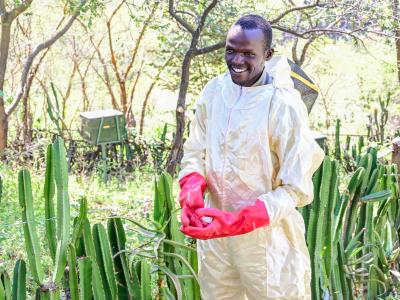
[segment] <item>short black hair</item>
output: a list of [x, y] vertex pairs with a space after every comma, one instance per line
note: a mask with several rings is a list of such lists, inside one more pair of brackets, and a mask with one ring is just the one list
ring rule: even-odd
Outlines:
[[243, 16], [236, 21], [234, 25], [238, 25], [243, 29], [259, 29], [263, 32], [264, 36], [266, 49], [271, 49], [272, 43], [272, 28], [270, 24], [266, 19], [261, 16], [254, 14], [251, 14]]

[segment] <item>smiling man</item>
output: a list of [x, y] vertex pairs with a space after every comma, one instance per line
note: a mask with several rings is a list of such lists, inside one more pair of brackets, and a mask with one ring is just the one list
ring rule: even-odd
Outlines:
[[294, 88], [287, 59], [283, 57], [273, 57], [271, 25], [263, 18], [256, 15], [248, 15], [239, 19], [230, 29], [227, 35], [225, 57], [229, 72], [215, 78], [208, 83], [196, 105], [196, 114], [191, 126], [190, 135], [184, 146], [184, 154], [180, 176], [181, 191], [179, 197], [182, 210], [182, 230], [185, 234], [198, 239], [199, 277], [201, 291], [203, 300], [214, 300], [311, 299], [310, 286], [311, 273], [309, 256], [304, 237], [304, 221], [295, 208], [312, 202], [313, 195], [312, 175], [323, 160], [324, 154], [315, 142], [309, 129], [307, 110], [298, 93]]
[[255, 16], [247, 16], [238, 20], [233, 27], [229, 30], [226, 41], [226, 46], [225, 59], [233, 82], [238, 85], [248, 87], [255, 84], [262, 74], [265, 67], [265, 62], [271, 58], [273, 54], [273, 49], [271, 48], [272, 32], [269, 24], [260, 20]]

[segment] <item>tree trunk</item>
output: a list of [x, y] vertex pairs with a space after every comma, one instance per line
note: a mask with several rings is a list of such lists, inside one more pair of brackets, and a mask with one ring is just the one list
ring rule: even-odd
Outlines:
[[0, 152], [4, 150], [7, 146], [8, 128], [8, 120], [7, 116], [4, 111], [4, 106], [2, 107], [0, 107]]
[[29, 7], [33, 0], [27, 0], [20, 2], [20, 4], [12, 9], [11, 11], [7, 12], [6, 7], [5, 0], [0, 0], [1, 24], [0, 51], [0, 152], [4, 150], [7, 146], [8, 128], [8, 114], [5, 106], [4, 95], [4, 84], [9, 50], [11, 30], [11, 25], [14, 20], [23, 12]]
[[225, 42], [221, 42], [208, 47], [197, 49], [198, 43], [208, 15], [218, 2], [218, 0], [212, 0], [210, 4], [206, 7], [200, 17], [196, 19], [197, 26], [195, 29], [177, 14], [174, 7], [174, 0], [169, 0], [169, 14], [189, 32], [192, 38], [190, 46], [184, 57], [182, 65], [182, 70], [180, 87], [176, 112], [176, 130], [166, 167], [168, 173], [174, 176], [177, 164], [179, 164], [182, 157], [183, 141], [183, 136], [185, 129], [185, 114], [186, 104], [185, 106], [187, 92], [189, 83], [190, 71], [190, 66], [192, 58], [196, 56], [211, 52], [220, 48], [225, 44]]
[[0, 51], [0, 151], [4, 150], [7, 146], [8, 126], [8, 117], [5, 110], [4, 95], [5, 97], [4, 89], [4, 85], [7, 63], [8, 55], [9, 51], [11, 28], [11, 22], [7, 19], [9, 19], [7, 13], [1, 17], [1, 28]]
[[30, 108], [29, 95], [28, 97], [30, 86], [31, 88], [31, 82], [27, 88], [27, 92], [25, 96], [24, 94], [23, 101], [23, 138], [24, 144], [28, 144], [32, 142], [32, 135], [33, 137], [32, 130], [32, 124], [33, 120], [31, 110], [30, 112]]
[[186, 53], [183, 61], [180, 87], [179, 91], [178, 102], [176, 110], [176, 130], [171, 150], [168, 158], [167, 165], [167, 172], [173, 176], [175, 173], [176, 166], [179, 162], [182, 155], [183, 138], [185, 127], [185, 104], [189, 81], [190, 68], [192, 57], [193, 50], [189, 49]]

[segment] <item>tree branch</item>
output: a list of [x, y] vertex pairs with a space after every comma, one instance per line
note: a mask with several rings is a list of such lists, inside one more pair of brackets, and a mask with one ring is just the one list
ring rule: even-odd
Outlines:
[[176, 10], [175, 13], [180, 14], [186, 14], [194, 18], [195, 19], [198, 17], [194, 14], [190, 12], [186, 11]]
[[294, 7], [284, 12], [274, 19], [268, 22], [272, 25], [278, 22], [287, 15], [295, 11], [301, 11], [316, 7], [320, 5], [320, 1], [318, 0], [314, 3], [309, 5], [301, 6]]
[[134, 81], [133, 86], [131, 90], [129, 101], [129, 108], [130, 110], [133, 104], [133, 100], [137, 84], [142, 73], [143, 68], [144, 64], [144, 57], [141, 62], [140, 67], [136, 75], [136, 77]]
[[195, 31], [189, 23], [178, 15], [175, 10], [174, 7], [174, 0], [169, 0], [168, 10], [170, 15], [180, 24], [190, 33], [193, 35], [194, 35]]
[[348, 31], [340, 29], [334, 28], [316, 28], [308, 29], [304, 31], [300, 32], [298, 32], [295, 30], [278, 25], [271, 25], [272, 28], [291, 34], [294, 36], [301, 38], [305, 38], [307, 39], [315, 35], [321, 35], [325, 33], [334, 33], [346, 35], [350, 36], [359, 40], [360, 38], [356, 37], [355, 34], [356, 33], [361, 31], [368, 32], [361, 28], [358, 28], [354, 30]]
[[155, 13], [160, 2], [155, 2], [149, 15], [144, 22], [141, 30], [138, 37], [134, 50], [133, 50], [131, 59], [128, 65], [124, 74], [124, 80], [126, 81], [127, 78], [131, 69], [132, 68], [134, 63], [140, 46], [143, 39], [145, 33], [148, 27], [152, 20]]
[[89, 34], [89, 32], [85, 24], [84, 24], [79, 20], [78, 20], [81, 25], [84, 29], [89, 35], [89, 39], [96, 52], [98, 58], [100, 62], [103, 69], [104, 78], [103, 78], [95, 67], [93, 67], [94, 70], [98, 76], [104, 83], [110, 95], [113, 108], [119, 110], [119, 106], [116, 100], [116, 98], [113, 90], [111, 85], [110, 76], [108, 72], [107, 64], [106, 64], [104, 59], [99, 49], [99, 47], [104, 39], [104, 35], [97, 44], [97, 46], [93, 39], [93, 36]]
[[51, 46], [68, 31], [78, 16], [79, 16], [81, 7], [88, 1], [86, 0], [81, 0], [80, 6], [74, 14], [70, 18], [66, 25], [58, 31], [50, 38], [44, 42], [36, 46], [36, 47], [33, 51], [28, 57], [25, 63], [21, 77], [20, 83], [15, 97], [9, 108], [6, 109], [6, 115], [9, 116], [15, 110], [19, 103], [24, 93], [26, 86], [27, 78], [31, 67], [34, 60], [39, 53], [43, 50]]
[[[34, 0], [26, 0], [21, 3], [21, 4], [14, 8], [9, 12], [9, 20], [11, 21], [15, 19], [17, 17], [29, 7], [33, 1]], [[0, 8], [1, 10], [1, 6]]]
[[309, 39], [308, 40], [303, 47], [301, 55], [299, 61], [300, 64], [298, 65], [300, 66], [304, 63], [306, 54], [310, 46], [315, 40], [318, 37], [312, 37]]
[[120, 4], [113, 12], [106, 24], [107, 25], [108, 41], [110, 50], [111, 60], [112, 65], [114, 70], [114, 72], [117, 78], [118, 83], [121, 84], [122, 80], [121, 76], [120, 76], [118, 64], [115, 56], [111, 31], [111, 22], [112, 18], [116, 15], [116, 13], [121, 7], [125, 1], [126, 0], [123, 0]]
[[200, 21], [196, 29], [197, 32], [199, 32], [199, 36], [204, 26], [205, 22], [206, 19], [211, 10], [215, 7], [218, 2], [218, 0], [213, 0], [205, 10], [204, 10], [202, 15], [201, 16]]
[[296, 31], [292, 29], [287, 28], [279, 25], [271, 25], [272, 28], [284, 32], [291, 34], [294, 36], [301, 38], [304, 38], [304, 36], [303, 34]]
[[222, 48], [225, 47], [226, 42], [224, 41], [222, 41], [210, 46], [209, 46], [199, 49], [195, 49], [194, 53], [192, 54], [195, 56], [201, 55], [217, 50]]
[[157, 82], [160, 78], [162, 73], [175, 56], [176, 55], [176, 51], [175, 50], [179, 48], [184, 39], [183, 39], [177, 43], [174, 48], [169, 57], [164, 61], [163, 65], [159, 68], [157, 73], [153, 80], [153, 81], [150, 86], [146, 93], [142, 106], [140, 120], [139, 135], [143, 135], [144, 124], [144, 120], [146, 112], [148, 101], [153, 90]]
[[107, 22], [107, 23], [111, 23], [112, 20], [116, 14], [122, 6], [126, 1], [127, 0], [122, 0], [121, 2], [112, 13], [108, 21]]

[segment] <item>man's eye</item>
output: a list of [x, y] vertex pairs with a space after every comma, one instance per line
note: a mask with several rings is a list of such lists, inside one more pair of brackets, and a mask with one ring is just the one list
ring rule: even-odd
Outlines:
[[233, 52], [233, 50], [231, 49], [226, 49], [226, 53], [228, 54], [232, 54]]
[[250, 52], [245, 52], [244, 55], [248, 57], [254, 56], [254, 54]]

